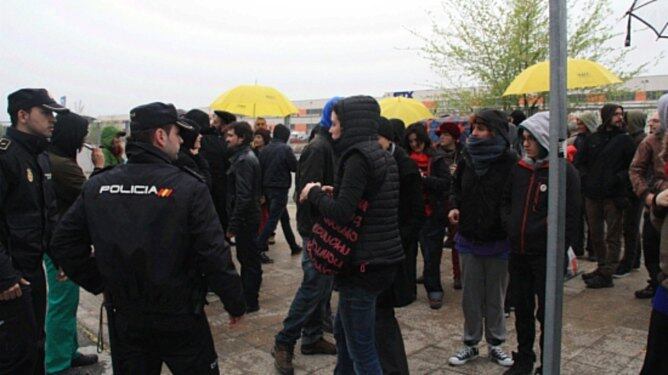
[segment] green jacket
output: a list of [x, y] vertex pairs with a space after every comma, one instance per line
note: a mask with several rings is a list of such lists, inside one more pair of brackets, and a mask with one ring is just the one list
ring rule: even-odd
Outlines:
[[102, 129], [101, 136], [101, 148], [104, 155], [105, 161], [105, 167], [112, 166], [125, 163], [123, 159], [114, 155], [112, 151], [113, 140], [120, 131], [116, 127], [112, 126], [107, 126]]

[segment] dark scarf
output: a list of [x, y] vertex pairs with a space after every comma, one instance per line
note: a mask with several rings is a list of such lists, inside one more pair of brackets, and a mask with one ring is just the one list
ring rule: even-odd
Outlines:
[[467, 151], [471, 158], [474, 170], [477, 176], [482, 176], [486, 174], [491, 164], [504, 153], [508, 146], [507, 140], [499, 135], [489, 138], [483, 139], [477, 138], [472, 135], [467, 140]]

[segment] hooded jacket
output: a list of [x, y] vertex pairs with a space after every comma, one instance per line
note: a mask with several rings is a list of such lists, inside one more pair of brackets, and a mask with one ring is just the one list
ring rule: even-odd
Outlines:
[[[92, 293], [109, 292], [115, 308], [133, 317], [182, 322], [194, 313], [202, 313], [207, 286], [219, 296], [230, 315], [239, 316], [246, 310], [241, 283], [206, 187], [200, 178], [172, 165], [167, 155], [153, 145], [139, 142], [128, 142], [128, 163], [96, 174], [85, 184], [81, 195], [60, 222], [51, 244], [53, 255], [71, 279]], [[91, 257], [91, 245], [95, 246], [95, 254]]]
[[289, 189], [292, 184], [292, 172], [296, 172], [297, 168], [297, 160], [293, 150], [287, 143], [290, 133], [289, 129], [284, 126], [279, 124], [274, 127], [274, 132], [272, 141], [261, 150], [259, 156], [259, 160], [262, 172], [262, 185], [263, 189], [272, 188]]
[[[547, 159], [535, 160], [524, 154], [522, 159], [513, 166], [503, 192], [502, 213], [502, 220], [507, 231], [511, 247], [511, 253], [531, 255], [545, 255], [547, 243], [547, 227], [549, 176], [549, 164]], [[578, 238], [578, 220], [581, 210], [581, 201], [578, 171], [568, 162], [566, 168], [566, 247]], [[549, 112], [540, 112], [526, 119], [518, 128], [522, 131], [528, 131], [544, 149], [549, 149]]]
[[625, 113], [625, 122], [626, 128], [629, 134], [633, 139], [637, 147], [646, 136], [644, 130], [646, 124], [647, 116], [644, 112], [640, 111], [629, 111]]
[[47, 151], [51, 165], [54, 187], [56, 195], [59, 215], [63, 215], [74, 202], [80, 193], [86, 178], [83, 171], [76, 161], [77, 152], [81, 147], [88, 132], [88, 121], [84, 118], [73, 113], [58, 114], [57, 120], [51, 140], [51, 143]]
[[599, 126], [598, 130], [586, 139], [581, 149], [577, 152], [574, 163], [581, 175], [583, 193], [585, 197], [592, 199], [613, 199], [621, 210], [626, 206], [626, 198], [631, 190], [629, 178], [629, 167], [634, 155], [636, 148], [632, 138], [627, 134], [625, 130], [610, 124], [611, 118], [610, 114], [619, 106], [607, 105], [602, 110], [603, 125]]
[[359, 238], [353, 247], [352, 263], [362, 274], [369, 267], [394, 265], [402, 261], [404, 256], [400, 239], [398, 222], [399, 198], [399, 178], [396, 164], [393, 158], [379, 146], [377, 139], [377, 129], [380, 113], [379, 105], [373, 98], [366, 96], [354, 96], [342, 100], [336, 104], [335, 110], [341, 122], [342, 132], [341, 138], [335, 143], [335, 150], [340, 156], [334, 188], [334, 197], [330, 197], [318, 187], [311, 188], [308, 198], [321, 212], [342, 225], [348, 224], [352, 220], [359, 201], [363, 198], [368, 199], [369, 207], [364, 216]]
[[101, 148], [105, 158], [105, 167], [118, 165], [124, 163], [122, 156], [115, 156], [112, 149], [113, 145], [113, 141], [119, 133], [124, 133], [113, 126], [107, 126], [102, 129], [100, 143]]

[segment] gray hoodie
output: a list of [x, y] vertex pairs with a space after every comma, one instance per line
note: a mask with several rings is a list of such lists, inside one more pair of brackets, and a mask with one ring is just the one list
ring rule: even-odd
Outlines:
[[[536, 140], [544, 149], [549, 151], [549, 112], [539, 112], [524, 120], [520, 125], [518, 130], [525, 130], [531, 133]], [[522, 150], [523, 159], [529, 161], [525, 154], [523, 147]]]

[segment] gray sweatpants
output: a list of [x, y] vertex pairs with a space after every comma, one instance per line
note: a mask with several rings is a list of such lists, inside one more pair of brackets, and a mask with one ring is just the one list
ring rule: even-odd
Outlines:
[[508, 279], [508, 260], [500, 259], [493, 257], [483, 257], [470, 254], [460, 254], [462, 277], [463, 293], [462, 304], [464, 316], [464, 335], [463, 340], [466, 345], [471, 346], [477, 345], [482, 340], [483, 322], [485, 327], [485, 338], [488, 344], [498, 346], [506, 340], [506, 332], [504, 310], [504, 302]]

